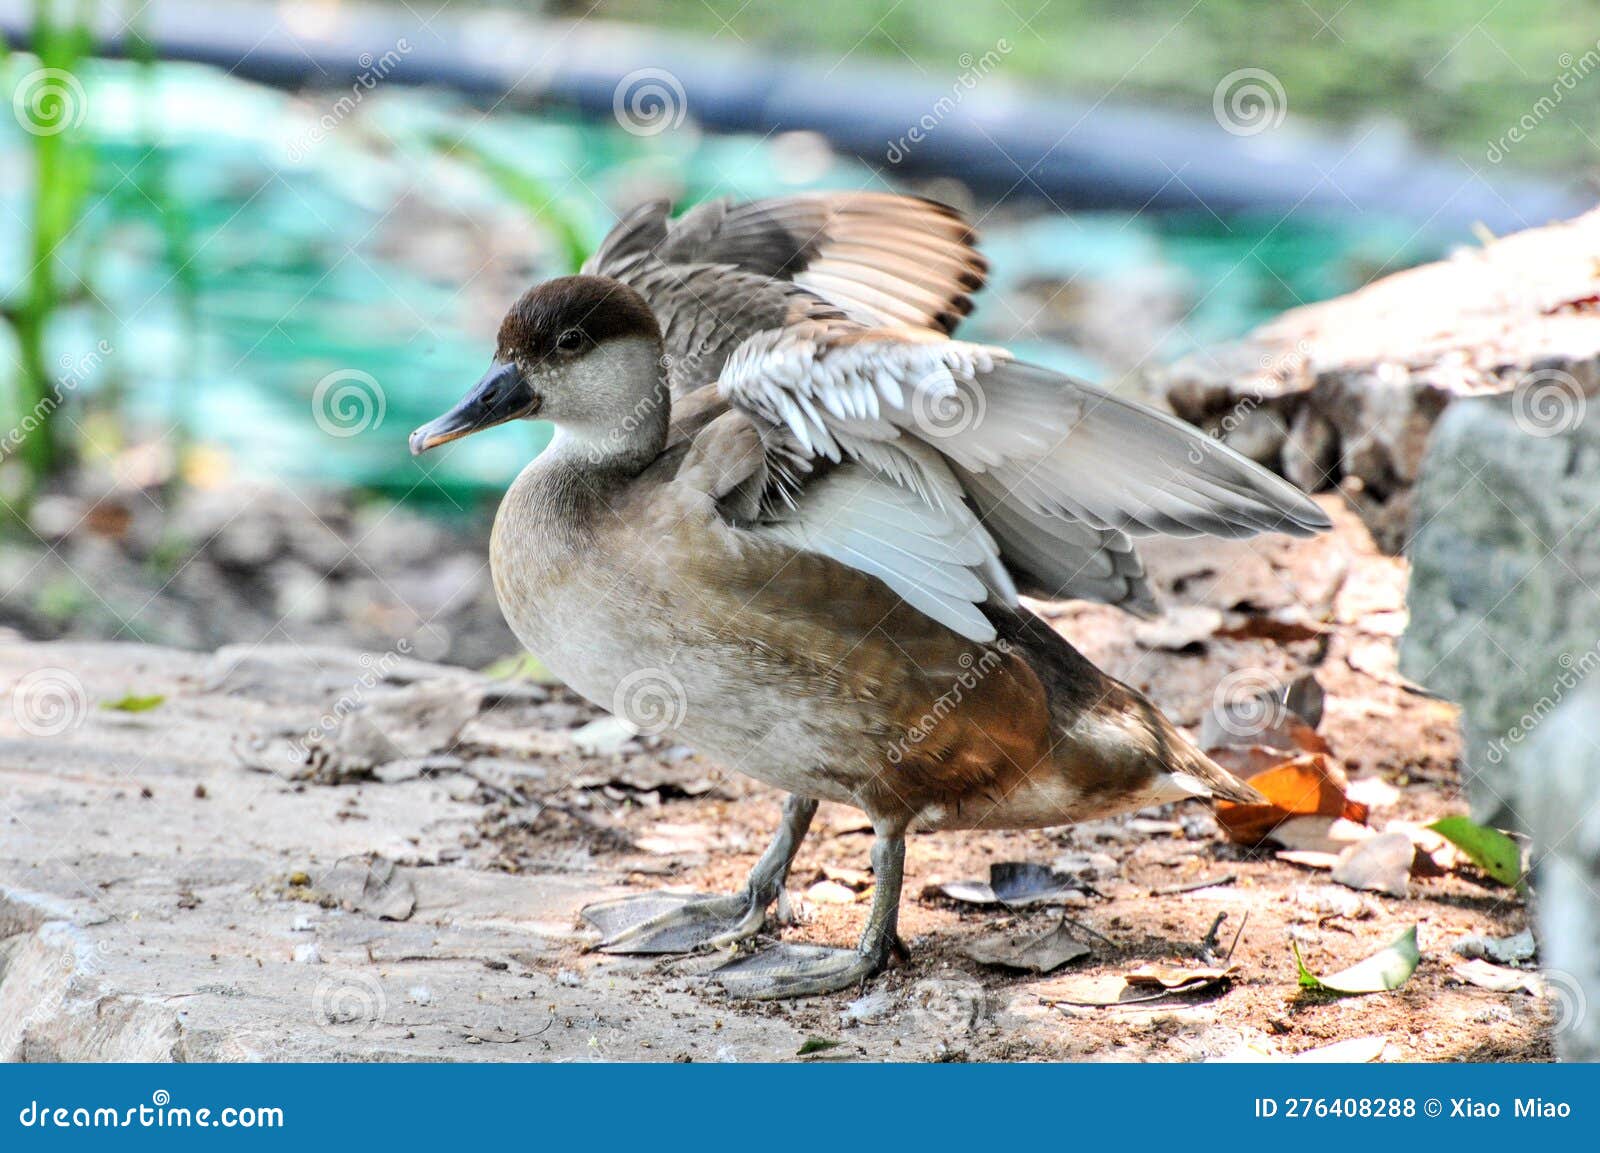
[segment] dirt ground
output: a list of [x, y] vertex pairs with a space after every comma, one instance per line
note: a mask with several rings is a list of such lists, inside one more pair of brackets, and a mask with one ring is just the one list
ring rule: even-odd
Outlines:
[[[598, 954], [577, 910], [591, 900], [661, 887], [733, 891], [773, 834], [779, 796], [662, 738], [632, 737], [560, 687], [334, 645], [240, 643], [212, 652], [0, 636], [0, 684], [13, 692], [0, 724], [0, 1060], [1189, 1060], [1283, 1058], [1347, 1041], [1363, 1060], [1549, 1059], [1551, 1029], [1564, 1009], [1553, 976], [1545, 997], [1456, 983], [1454, 944], [1469, 934], [1504, 937], [1529, 927], [1524, 899], [1461, 864], [1410, 879], [1405, 898], [1343, 888], [1327, 872], [1231, 842], [1201, 801], [1047, 832], [921, 834], [910, 839], [901, 923], [910, 958], [856, 990], [788, 1003], [735, 1003], [705, 977], [724, 957], [650, 960]], [[1395, 641], [1404, 624], [1404, 562], [1376, 553], [1357, 519], [1328, 497], [1338, 530], [1314, 541], [1164, 542], [1144, 550], [1159, 592], [1176, 610], [1155, 623], [1085, 604], [1040, 606], [1094, 661], [1147, 692], [1191, 733], [1205, 730], [1220, 684], [1282, 685], [1311, 670], [1325, 695], [1319, 730], [1375, 828], [1462, 812], [1455, 710], [1396, 675]], [[852, 946], [871, 898], [870, 835], [859, 812], [824, 804], [790, 878], [784, 940]], [[1299, 991], [1292, 945], [1324, 976], [1373, 954], [1416, 924], [1422, 964], [1401, 990], [1338, 1000]], [[958, 904], [939, 886], [987, 877], [994, 862], [1032, 862], [1072, 878], [1066, 907]], [[1124, 974], [1146, 963], [1190, 965], [1232, 950], [1233, 979], [1209, 991], [1095, 1008], [1067, 1002], [1114, 999]], [[1088, 951], [1045, 976], [978, 964], [966, 951], [989, 934], [1041, 935], [1060, 925]], [[332, 734], [308, 759], [307, 729]], [[482, 559], [467, 545], [442, 560]]]
[[[928, 1057], [950, 1060], [1173, 1060], [1293, 1054], [1338, 1042], [1378, 1037], [1386, 1060], [1545, 1060], [1550, 1058], [1547, 1005], [1525, 994], [1489, 992], [1454, 978], [1452, 944], [1467, 934], [1510, 935], [1530, 926], [1523, 899], [1467, 869], [1414, 879], [1407, 899], [1342, 888], [1323, 871], [1279, 860], [1273, 847], [1243, 848], [1225, 839], [1207, 805], [1193, 803], [1047, 832], [924, 834], [910, 840], [901, 926], [911, 957], [859, 991], [779, 1006], [729, 1003], [701, 980], [709, 960], [608, 959], [574, 948], [556, 964], [618, 967], [666, 990], [689, 992], [719, 1016], [784, 1015], [806, 1034], [841, 1044], [816, 1053], [819, 1059], [867, 1056], [861, 1036], [909, 1015], [948, 1033]], [[1456, 712], [1395, 673], [1395, 641], [1404, 623], [1404, 561], [1376, 553], [1360, 524], [1329, 497], [1338, 531], [1314, 541], [1162, 542], [1145, 551], [1159, 593], [1172, 604], [1214, 608], [1221, 616], [1187, 610], [1165, 625], [1141, 626], [1117, 610], [1084, 604], [1040, 607], [1093, 661], [1144, 691], [1194, 733], [1223, 677], [1244, 670], [1285, 681], [1309, 669], [1326, 694], [1321, 732], [1360, 795], [1377, 797], [1369, 823], [1426, 822], [1466, 809], [1458, 790]], [[685, 886], [711, 892], [737, 889], [775, 827], [777, 796], [679, 749], [622, 750], [605, 770], [590, 758], [567, 765], [564, 798], [531, 822], [524, 807], [497, 804], [465, 851], [496, 868], [546, 870], [563, 860], [625, 873], [630, 890]], [[850, 946], [861, 930], [870, 896], [869, 831], [856, 811], [825, 803], [794, 865], [786, 940]], [[1145, 962], [1192, 963], [1219, 913], [1221, 952], [1235, 939], [1236, 978], [1219, 992], [1104, 1008], [1046, 1004], [1052, 996], [1084, 1001], [1083, 989], [1118, 987], [1118, 977]], [[1005, 860], [1090, 868], [1092, 895], [1073, 908], [1020, 910], [959, 904], [939, 892], [943, 882], [987, 878], [990, 864]], [[1334, 1000], [1298, 990], [1292, 941], [1314, 972], [1331, 973], [1378, 951], [1414, 923], [1424, 959], [1409, 983], [1396, 992]], [[1090, 954], [1045, 977], [980, 965], [962, 952], [976, 937], [998, 931], [1047, 933], [1066, 912]], [[639, 1039], [659, 1057], [706, 1059], [711, 1055], [671, 1038]]]

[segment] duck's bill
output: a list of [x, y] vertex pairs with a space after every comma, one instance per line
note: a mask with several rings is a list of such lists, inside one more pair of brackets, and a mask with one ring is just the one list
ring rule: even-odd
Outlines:
[[411, 434], [409, 442], [411, 454], [416, 455], [471, 434], [533, 413], [537, 407], [536, 398], [516, 366], [497, 362], [462, 400], [447, 413], [418, 428]]

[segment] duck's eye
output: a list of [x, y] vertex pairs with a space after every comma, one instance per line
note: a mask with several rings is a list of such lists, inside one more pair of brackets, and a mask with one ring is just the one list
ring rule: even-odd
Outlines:
[[556, 341], [556, 349], [565, 352], [572, 352], [578, 350], [584, 342], [583, 332], [575, 328], [566, 330], [559, 335]]

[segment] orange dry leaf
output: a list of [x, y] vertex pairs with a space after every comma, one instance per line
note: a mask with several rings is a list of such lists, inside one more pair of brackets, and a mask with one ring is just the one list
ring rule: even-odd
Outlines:
[[1368, 814], [1367, 806], [1349, 800], [1346, 794], [1347, 781], [1342, 769], [1324, 753], [1309, 753], [1279, 763], [1246, 777], [1250, 784], [1267, 798], [1267, 804], [1246, 804], [1218, 801], [1215, 806], [1217, 818], [1233, 841], [1253, 845], [1263, 840], [1282, 822], [1296, 816], [1328, 816], [1364, 823]]

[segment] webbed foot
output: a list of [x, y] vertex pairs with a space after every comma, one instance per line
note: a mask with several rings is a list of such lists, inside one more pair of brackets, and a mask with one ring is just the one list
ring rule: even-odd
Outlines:
[[779, 945], [731, 961], [707, 975], [731, 996], [758, 1000], [818, 995], [846, 990], [884, 970], [893, 952], [905, 952], [898, 936], [898, 909], [903, 877], [905, 844], [899, 829], [880, 832], [874, 844], [872, 857], [876, 881], [871, 912], [858, 949], [848, 950], [801, 945]]
[[709, 976], [733, 997], [761, 1000], [820, 995], [853, 988], [883, 969], [888, 959], [886, 948], [881, 955], [870, 955], [854, 949], [841, 949], [804, 945], [778, 945], [747, 956], [738, 958], [714, 970]]
[[780, 895], [794, 856], [806, 834], [817, 807], [814, 799], [791, 796], [785, 802], [782, 821], [775, 837], [753, 869], [742, 892], [721, 896], [664, 892], [626, 897], [590, 904], [579, 913], [603, 935], [598, 950], [618, 954], [663, 954], [686, 953], [728, 945], [757, 934], [765, 922], [766, 910]]
[[619, 898], [587, 905], [580, 914], [603, 935], [598, 950], [618, 954], [674, 954], [718, 947], [752, 936], [762, 928], [769, 900], [748, 890], [742, 893], [723, 896], [663, 892]]

